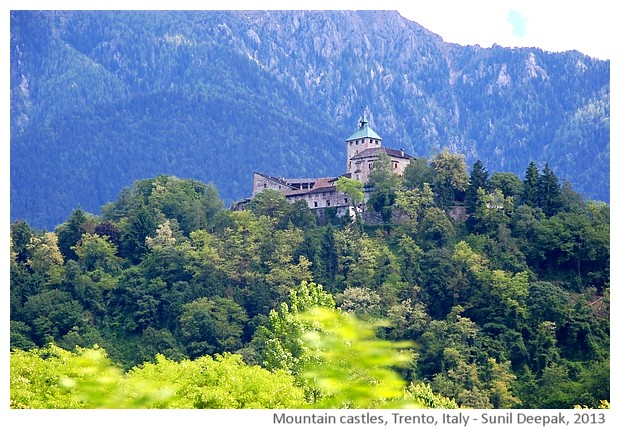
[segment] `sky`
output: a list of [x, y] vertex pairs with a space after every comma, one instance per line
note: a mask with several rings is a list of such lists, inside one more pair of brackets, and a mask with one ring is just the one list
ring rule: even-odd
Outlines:
[[396, 8], [405, 17], [416, 22], [440, 36], [446, 41], [466, 45], [478, 44], [483, 47], [489, 47], [495, 44], [506, 47], [536, 47], [549, 51], [558, 52], [570, 50], [576, 50], [599, 59], [607, 60], [617, 55], [613, 47], [614, 32], [612, 30], [617, 23], [612, 21], [611, 6], [614, 2], [607, 0], [568, 1], [543, 0], [414, 0], [400, 3]]

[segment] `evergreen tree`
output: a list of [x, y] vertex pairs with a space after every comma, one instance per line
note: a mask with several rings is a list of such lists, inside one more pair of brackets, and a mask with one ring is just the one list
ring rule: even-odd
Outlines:
[[557, 177], [549, 167], [546, 163], [539, 178], [539, 182], [538, 205], [543, 211], [548, 218], [556, 214], [557, 214], [562, 204], [561, 197], [561, 189]]
[[63, 256], [67, 260], [75, 260], [77, 257], [72, 247], [78, 243], [85, 231], [84, 229], [84, 225], [86, 221], [86, 215], [84, 211], [78, 208], [79, 209], [74, 210], [67, 222], [61, 225], [55, 230], [58, 237], [58, 246]]
[[480, 188], [485, 191], [488, 190], [488, 180], [489, 174], [484, 167], [481, 161], [477, 160], [474, 164], [471, 172], [465, 198], [465, 203], [468, 213], [475, 213], [479, 200], [478, 197], [478, 189]]
[[121, 247], [123, 257], [127, 257], [135, 263], [139, 262], [141, 258], [148, 250], [146, 243], [146, 238], [150, 236], [154, 236], [156, 232], [156, 223], [152, 214], [143, 206], [131, 220], [128, 228], [122, 236]]
[[337, 247], [334, 235], [334, 229], [330, 223], [326, 228], [321, 241], [321, 246], [319, 252], [319, 256], [321, 260], [321, 266], [326, 284], [330, 285], [334, 285], [337, 273], [338, 273], [338, 256]]
[[523, 189], [521, 195], [521, 202], [532, 207], [538, 207], [539, 197], [538, 199], [539, 191], [539, 173], [538, 169], [533, 161], [529, 163], [529, 164], [525, 174], [525, 178], [523, 182]]
[[27, 251], [28, 246], [35, 231], [30, 227], [26, 221], [20, 220], [22, 221], [17, 221], [11, 224], [10, 228], [11, 248], [12, 252], [15, 252], [15, 257], [17, 262], [22, 263], [26, 262], [29, 255]]

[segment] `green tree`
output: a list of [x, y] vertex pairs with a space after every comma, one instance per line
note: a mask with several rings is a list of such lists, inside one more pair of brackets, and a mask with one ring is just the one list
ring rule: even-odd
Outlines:
[[268, 322], [265, 326], [260, 326], [257, 330], [252, 341], [256, 346], [261, 364], [269, 370], [282, 369], [298, 377], [311, 360], [316, 358], [308, 352], [307, 346], [303, 341], [303, 333], [310, 328], [309, 324], [297, 318], [297, 314], [315, 307], [335, 308], [335, 302], [333, 296], [325, 292], [320, 284], [302, 282], [299, 286], [291, 290], [289, 296], [289, 303], [285, 302], [281, 303], [278, 309], [270, 311]]
[[368, 201], [375, 211], [380, 214], [384, 223], [388, 225], [388, 231], [396, 199], [396, 192], [399, 188], [400, 184], [400, 177], [393, 172], [391, 160], [386, 154], [382, 153], [374, 163], [373, 168], [369, 175], [369, 184], [372, 188]]
[[557, 213], [561, 207], [562, 203], [561, 198], [561, 189], [557, 177], [549, 167], [547, 162], [544, 167], [538, 181], [539, 190], [538, 193], [538, 205], [543, 211], [547, 217], [551, 217]]
[[[334, 229], [332, 225], [327, 225], [322, 235], [319, 253], [321, 264], [321, 270], [325, 280], [330, 284], [334, 286], [338, 270], [338, 253], [337, 246], [334, 234]], [[317, 282], [319, 278], [317, 275]]]
[[11, 353], [11, 367], [10, 382], [11, 408], [58, 409], [93, 408], [136, 408], [150, 406], [157, 399], [161, 400], [167, 395], [166, 391], [157, 384], [156, 380], [150, 380], [150, 384], [135, 385], [131, 386], [123, 378], [122, 371], [112, 363], [105, 352], [98, 347], [88, 349], [78, 348], [73, 353], [53, 345], [44, 348], [28, 351], [16, 350]]
[[434, 179], [432, 185], [434, 194], [437, 200], [437, 205], [441, 208], [445, 209], [452, 205], [457, 197], [466, 190], [468, 182], [468, 176], [465, 161], [463, 155], [449, 152], [445, 147], [441, 152], [433, 157], [430, 163], [434, 173]]
[[157, 229], [156, 233], [154, 237], [147, 236], [145, 239], [146, 246], [151, 250], [155, 249], [160, 250], [172, 247], [176, 244], [177, 239], [174, 237], [173, 232], [170, 226], [170, 221], [166, 220], [164, 223], [159, 225]]
[[493, 189], [501, 190], [504, 196], [511, 197], [515, 200], [518, 200], [523, 191], [523, 183], [516, 174], [508, 172], [494, 172], [488, 180], [488, 186], [490, 190], [495, 190]]
[[455, 230], [453, 223], [443, 210], [436, 207], [431, 207], [426, 212], [424, 217], [419, 224], [418, 235], [421, 245], [427, 249], [433, 247], [442, 247], [448, 244], [454, 236]]
[[563, 211], [577, 213], [586, 211], [586, 203], [582, 195], [575, 191], [571, 183], [564, 179], [561, 184], [560, 195], [558, 199], [560, 208], [559, 211]]
[[484, 167], [481, 161], [477, 160], [474, 164], [469, 177], [469, 180], [465, 196], [465, 205], [469, 213], [474, 213], [479, 205], [479, 196], [478, 189], [485, 191], [488, 189], [488, 178], [489, 174]]
[[363, 202], [364, 198], [363, 185], [360, 181], [342, 176], [335, 182], [336, 188], [339, 192], [344, 193], [350, 199], [354, 212], [356, 222], [360, 225], [361, 217], [359, 212], [358, 205]]
[[22, 313], [23, 317], [32, 328], [32, 336], [35, 342], [39, 346], [43, 346], [51, 342], [58, 340], [69, 332], [72, 328], [83, 326], [83, 307], [78, 301], [74, 300], [70, 294], [56, 289], [54, 289], [31, 296], [24, 305]]
[[35, 232], [28, 224], [27, 222], [22, 220], [23, 221], [17, 221], [11, 224], [10, 229], [11, 251], [15, 253], [15, 261], [21, 263], [25, 263], [29, 257], [28, 247]]
[[478, 232], [482, 232], [487, 233], [493, 236], [497, 236], [497, 231], [501, 225], [506, 226], [510, 219], [514, 206], [512, 197], [505, 197], [501, 190], [496, 189], [492, 192], [485, 191], [481, 188], [478, 188], [477, 206], [472, 218], [476, 220], [475, 229]]
[[179, 318], [179, 330], [190, 357], [196, 357], [210, 354], [236, 351], [242, 347], [242, 338], [244, 326], [248, 319], [244, 309], [231, 299], [218, 297], [211, 298], [199, 298], [183, 306], [183, 310]]
[[257, 366], [246, 365], [240, 355], [226, 353], [213, 356], [202, 356], [194, 360], [185, 359], [178, 362], [168, 359], [161, 355], [157, 355], [154, 363], [149, 362], [134, 368], [128, 374], [127, 380], [138, 385], [152, 385], [154, 381], [166, 388], [168, 395], [151, 405], [152, 408], [181, 409], [282, 409], [301, 408], [305, 406], [302, 390], [294, 385], [293, 377], [282, 370], [269, 371]]
[[455, 400], [435, 393], [433, 391], [430, 384], [412, 382], [406, 389], [405, 398], [410, 398], [421, 404], [423, 408], [438, 409], [458, 409], [459, 407]]
[[79, 208], [73, 211], [67, 222], [57, 227], [55, 232], [58, 237], [58, 245], [62, 254], [65, 259], [76, 259], [76, 255], [72, 247], [76, 245], [85, 231], [85, 225], [87, 221], [87, 216], [85, 212]]
[[35, 277], [50, 285], [55, 285], [60, 283], [64, 274], [64, 259], [57, 244], [58, 240], [56, 234], [52, 232], [46, 232], [41, 235], [33, 236], [27, 248], [28, 253], [30, 257], [27, 261], [27, 264], [33, 272]]
[[377, 339], [375, 335], [376, 325], [365, 323], [353, 316], [323, 307], [315, 307], [297, 316], [313, 328], [305, 332], [303, 336], [304, 341], [316, 357], [301, 375], [315, 390], [316, 394], [310, 400], [312, 408], [373, 408], [418, 407], [419, 403], [404, 395], [405, 382], [394, 369], [408, 364], [413, 356], [402, 350], [412, 346], [412, 343], [402, 342], [398, 343]]
[[540, 186], [539, 185], [539, 172], [537, 167], [535, 163], [531, 161], [528, 166], [525, 173], [525, 177], [523, 181], [523, 187], [521, 195], [521, 203], [528, 205], [531, 207], [538, 207], [539, 199]]
[[403, 174], [403, 185], [405, 189], [422, 189], [425, 183], [429, 184], [433, 183], [434, 170], [430, 165], [427, 159], [422, 157], [411, 160], [409, 164], [405, 168]]
[[553, 364], [557, 364], [560, 363], [560, 352], [557, 346], [556, 329], [556, 323], [546, 320], [538, 325], [534, 333], [533, 342], [533, 360], [534, 368], [537, 374], [541, 375], [545, 369]]
[[147, 362], [124, 373], [110, 360], [104, 350], [96, 346], [92, 348], [77, 348], [73, 353], [52, 345], [44, 349], [28, 351], [16, 350], [11, 353], [10, 408], [60, 409], [126, 409], [149, 408], [172, 409], [239, 409], [243, 408], [258, 409], [298, 408], [305, 406], [302, 389], [294, 386], [292, 377], [282, 371], [271, 372], [257, 366], [247, 366], [238, 355], [227, 354], [201, 357], [195, 360], [172, 361], [161, 355], [157, 355], [154, 362]]
[[123, 233], [121, 239], [121, 246], [122, 256], [129, 258], [132, 262], [136, 263], [140, 261], [143, 256], [148, 252], [148, 248], [146, 244], [146, 238], [155, 235], [157, 226], [154, 217], [146, 207], [141, 207], [129, 221], [127, 227]]
[[287, 219], [292, 209], [291, 205], [286, 199], [282, 193], [271, 189], [266, 189], [254, 196], [247, 205], [248, 210], [252, 211], [257, 217], [264, 216], [268, 216], [276, 220], [279, 224], [283, 219]]
[[355, 314], [358, 318], [366, 320], [379, 317], [380, 312], [380, 306], [381, 298], [378, 293], [368, 288], [360, 287], [354, 287], [346, 289], [335, 297], [340, 310], [350, 313]]
[[404, 228], [412, 235], [417, 229], [419, 221], [425, 216], [429, 208], [433, 207], [434, 203], [434, 198], [433, 193], [429, 185], [426, 183], [419, 188], [404, 190], [398, 190], [396, 193], [396, 204], [408, 218]]
[[96, 234], [84, 234], [80, 240], [73, 248], [79, 264], [84, 270], [90, 272], [100, 270], [106, 273], [116, 274], [120, 271], [121, 265], [121, 261], [117, 254], [117, 248], [105, 238], [101, 237]]

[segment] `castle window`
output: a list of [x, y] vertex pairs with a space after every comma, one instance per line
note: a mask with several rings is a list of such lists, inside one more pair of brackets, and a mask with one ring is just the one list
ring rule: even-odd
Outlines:
[[314, 208], [317, 208], [318, 204], [315, 200], [314, 204]]
[[267, 185], [266, 183], [263, 183], [263, 188], [266, 189]]
[[345, 197], [344, 199], [344, 203], [347, 204], [348, 204], [348, 198]]
[[327, 200], [326, 203], [326, 204], [329, 208], [330, 204], [330, 200]]

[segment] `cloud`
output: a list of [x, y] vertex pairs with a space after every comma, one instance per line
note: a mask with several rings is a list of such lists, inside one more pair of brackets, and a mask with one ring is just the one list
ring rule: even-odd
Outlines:
[[513, 10], [509, 10], [507, 20], [512, 27], [512, 35], [516, 36], [521, 38], [525, 36], [527, 32], [527, 18], [522, 15], [517, 11]]
[[[405, 17], [420, 24], [429, 30], [439, 35], [446, 41], [464, 45], [477, 44], [483, 47], [489, 47], [495, 44], [507, 47], [535, 47], [554, 52], [577, 50], [601, 59], [610, 59], [617, 56], [618, 50], [615, 44], [617, 27], [613, 21], [614, 14], [610, 11], [612, 3], [607, 0], [589, 0], [585, 2], [559, 2], [540, 0], [441, 0], [410, 0], [394, 7]], [[392, 0], [383, 0], [389, 8]]]

